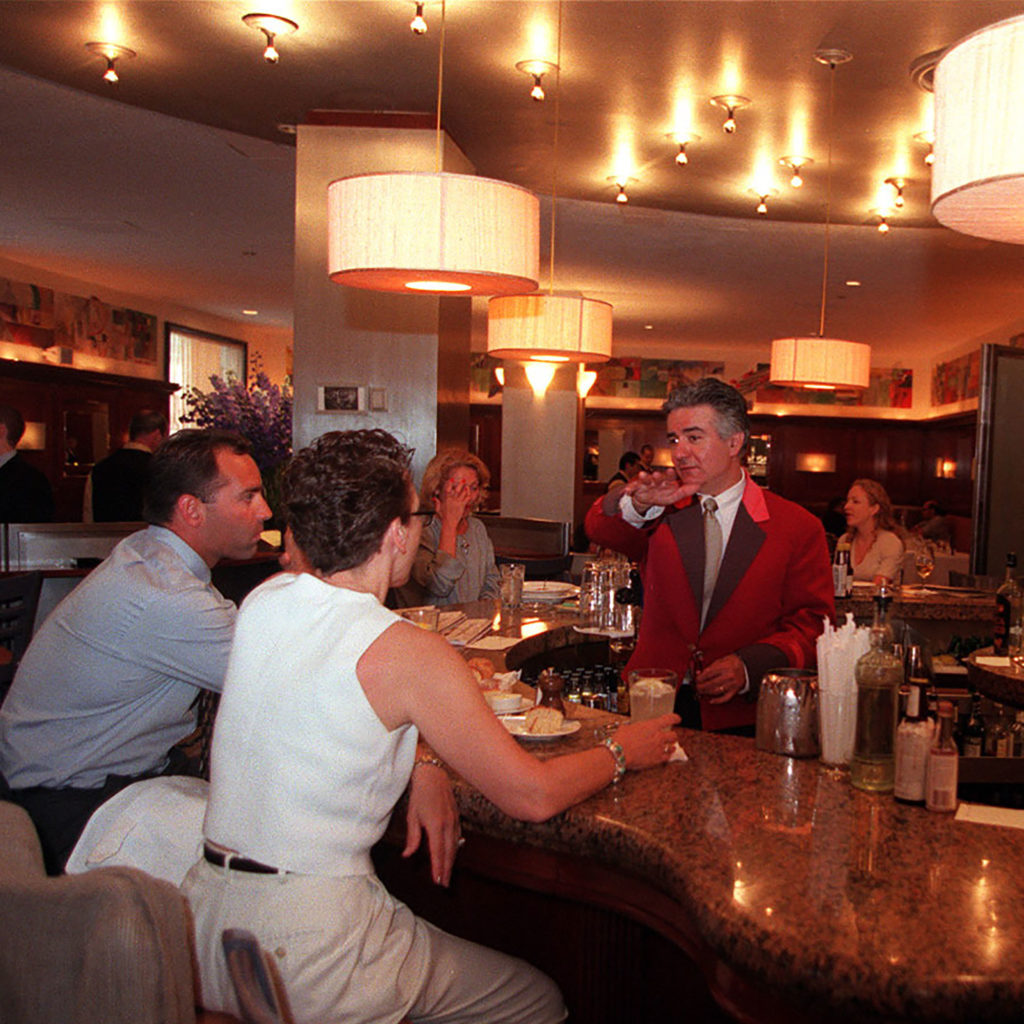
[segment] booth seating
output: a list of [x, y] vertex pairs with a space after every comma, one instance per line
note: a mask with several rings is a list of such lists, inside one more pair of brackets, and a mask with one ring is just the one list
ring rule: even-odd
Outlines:
[[479, 519], [484, 525], [493, 544], [497, 564], [519, 562], [525, 565], [525, 578], [529, 580], [563, 579], [569, 568], [571, 523], [522, 517], [480, 514]]
[[3, 1024], [233, 1024], [239, 1024], [233, 1016], [196, 1010], [191, 918], [185, 897], [172, 885], [133, 868], [109, 867], [73, 876], [47, 877], [35, 828], [23, 808], [0, 799], [0, 987]]

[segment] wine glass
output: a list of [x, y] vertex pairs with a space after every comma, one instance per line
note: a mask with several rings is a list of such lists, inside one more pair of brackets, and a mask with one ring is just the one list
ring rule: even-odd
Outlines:
[[934, 550], [930, 544], [925, 544], [920, 547], [915, 554], [914, 562], [917, 573], [922, 582], [926, 582], [933, 572], [935, 567], [935, 559]]

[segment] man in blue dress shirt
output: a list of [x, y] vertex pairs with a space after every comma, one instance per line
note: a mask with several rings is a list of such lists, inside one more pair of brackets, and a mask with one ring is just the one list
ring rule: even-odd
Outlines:
[[223, 558], [251, 558], [270, 510], [264, 499], [260, 473], [243, 437], [223, 431], [187, 430], [173, 435], [152, 458], [144, 511], [149, 527], [128, 537], [58, 605], [37, 632], [23, 658], [0, 713], [0, 766], [15, 800], [29, 811], [40, 833], [49, 872], [59, 873], [92, 811], [115, 792], [140, 777], [161, 773], [167, 766], [169, 749], [195, 729], [194, 702], [199, 690], [221, 690], [234, 630], [236, 608], [212, 586], [210, 569]]

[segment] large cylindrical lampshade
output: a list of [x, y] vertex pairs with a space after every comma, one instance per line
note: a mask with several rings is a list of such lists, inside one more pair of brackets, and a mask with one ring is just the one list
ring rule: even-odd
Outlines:
[[487, 351], [491, 356], [504, 359], [600, 362], [610, 359], [612, 339], [612, 308], [609, 303], [575, 294], [539, 293], [497, 296], [488, 303]]
[[539, 204], [535, 195], [521, 187], [482, 177], [441, 172], [391, 172], [342, 178], [328, 186], [329, 275], [336, 283], [379, 291], [495, 295], [531, 290], [537, 286], [539, 267]]
[[935, 134], [931, 197], [933, 214], [943, 225], [968, 234], [1003, 242], [1024, 243], [1024, 133], [1020, 128], [1020, 115], [1024, 102], [1024, 16], [1018, 16], [987, 27], [954, 44], [941, 58], [934, 73], [935, 111]]
[[779, 386], [830, 389], [841, 388], [867, 388], [870, 375], [870, 345], [831, 338], [807, 337], [790, 337], [773, 340], [771, 349], [770, 382]]

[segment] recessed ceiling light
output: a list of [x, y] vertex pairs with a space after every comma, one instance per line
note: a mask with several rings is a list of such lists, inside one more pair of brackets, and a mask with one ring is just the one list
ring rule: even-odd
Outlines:
[[653, 330], [653, 324], [645, 324], [644, 327], [645, 330]]
[[845, 285], [849, 287], [860, 287], [862, 283], [858, 280], [845, 280]]
[[254, 309], [243, 309], [242, 311], [243, 315], [250, 316], [257, 316], [259, 313], [259, 311]]
[[293, 136], [297, 134], [297, 128], [296, 124], [280, 123], [276, 126], [276, 130], [280, 133]]

